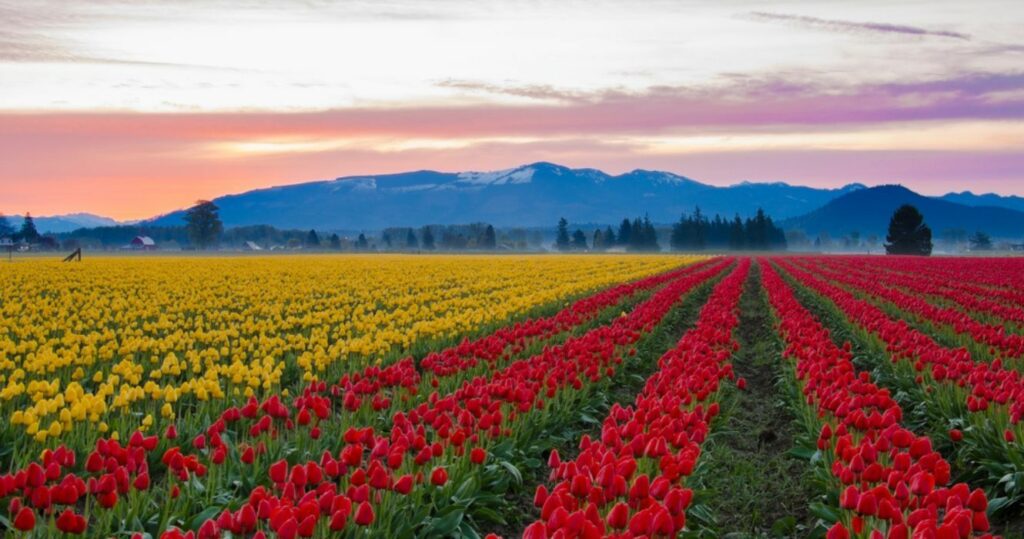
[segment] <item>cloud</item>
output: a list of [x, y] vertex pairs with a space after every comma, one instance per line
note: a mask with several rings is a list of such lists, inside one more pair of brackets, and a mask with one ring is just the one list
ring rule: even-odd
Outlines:
[[[22, 132], [85, 137], [147, 132], [192, 141], [226, 141], [258, 139], [344, 137], [449, 138], [650, 135], [662, 133], [785, 132], [795, 129], [840, 129], [898, 122], [983, 120], [1024, 121], [1024, 72], [1005, 74], [975, 74], [943, 79], [838, 88], [809, 81], [738, 79], [707, 88], [660, 86], [635, 93], [616, 89], [579, 95], [568, 101], [506, 104], [488, 103], [394, 107], [359, 107], [307, 112], [128, 113], [2, 113], [0, 136]], [[559, 90], [551, 90], [551, 95], [560, 96]], [[536, 95], [549, 95], [547, 89]]]
[[556, 88], [551, 85], [502, 85], [470, 80], [449, 79], [437, 83], [438, 87], [467, 91], [471, 93], [483, 93], [516, 97], [521, 97], [530, 99], [580, 103], [590, 101], [596, 96], [592, 93], [582, 92]]
[[832, 31], [852, 33], [877, 33], [940, 37], [964, 40], [971, 40], [971, 36], [963, 33], [941, 30], [933, 30], [914, 26], [883, 23], [846, 21], [808, 16], [758, 11], [748, 13], [752, 19], [768, 22], [780, 22], [810, 28]]
[[117, 54], [99, 54], [86, 50], [82, 43], [72, 37], [74, 29], [88, 28], [109, 19], [105, 17], [127, 17], [118, 13], [116, 8], [125, 7], [115, 3], [98, 5], [112, 9], [111, 14], [101, 10], [91, 11], [67, 2], [43, 3], [27, 7], [25, 2], [13, 2], [0, 0], [0, 18], [4, 23], [0, 30], [0, 62], [21, 63], [64, 63], [205, 69], [242, 71], [238, 69], [197, 64], [148, 61], [135, 59]]

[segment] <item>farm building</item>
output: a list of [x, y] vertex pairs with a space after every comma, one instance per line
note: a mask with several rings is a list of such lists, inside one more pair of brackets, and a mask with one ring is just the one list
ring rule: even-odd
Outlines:
[[130, 248], [133, 250], [143, 250], [145, 251], [156, 250], [156, 245], [153, 239], [147, 236], [137, 236], [130, 241]]

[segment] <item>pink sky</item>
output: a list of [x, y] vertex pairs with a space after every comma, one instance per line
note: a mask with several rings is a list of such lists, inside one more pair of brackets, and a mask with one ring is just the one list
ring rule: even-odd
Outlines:
[[866, 2], [855, 11], [846, 3], [814, 2], [752, 12], [742, 2], [687, 6], [653, 0], [625, 8], [617, 2], [596, 2], [587, 9], [543, 1], [528, 8], [494, 0], [488, 10], [465, 0], [442, 1], [429, 14], [404, 1], [303, 7], [271, 1], [242, 12], [229, 3], [111, 2], [99, 6], [57, 3], [38, 8], [1, 0], [0, 63], [0, 212], [44, 215], [85, 211], [122, 219], [144, 218], [186, 206], [195, 200], [262, 187], [343, 176], [431, 169], [448, 171], [501, 169], [541, 160], [617, 173], [639, 168], [667, 170], [712, 184], [770, 180], [817, 186], [901, 183], [928, 195], [963, 190], [1024, 195], [1024, 48], [1013, 40], [1024, 16], [992, 0], [987, 10], [940, 3], [927, 10]]

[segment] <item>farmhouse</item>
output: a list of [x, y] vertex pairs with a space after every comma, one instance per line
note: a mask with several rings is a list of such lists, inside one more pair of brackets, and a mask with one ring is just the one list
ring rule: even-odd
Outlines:
[[130, 241], [130, 248], [133, 250], [140, 250], [147, 251], [156, 250], [156, 245], [153, 239], [147, 236], [137, 236]]

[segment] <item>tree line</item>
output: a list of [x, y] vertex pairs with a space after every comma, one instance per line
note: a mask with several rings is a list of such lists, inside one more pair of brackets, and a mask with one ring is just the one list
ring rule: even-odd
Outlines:
[[[684, 214], [668, 231], [668, 243], [671, 250], [685, 251], [711, 249], [718, 250], [776, 250], [785, 249], [787, 244], [784, 232], [760, 208], [754, 217], [743, 220], [738, 214], [730, 221], [717, 214], [709, 220], [697, 206], [693, 214]], [[642, 218], [624, 219], [619, 225], [617, 234], [610, 226], [595, 229], [588, 246], [586, 234], [578, 228], [570, 234], [568, 221], [564, 218], [559, 220], [556, 231], [555, 248], [561, 251], [588, 250], [602, 251], [618, 247], [629, 251], [660, 251], [661, 247], [655, 226], [646, 215]]]
[[697, 206], [692, 214], [682, 216], [678, 222], [673, 225], [670, 242], [673, 250], [701, 250], [705, 249], [724, 250], [784, 250], [787, 246], [787, 241], [783, 230], [775, 225], [772, 220], [760, 207], [754, 217], [743, 220], [738, 214], [731, 220], [726, 219], [717, 214], [709, 220]]
[[21, 231], [15, 229], [0, 215], [0, 238], [8, 237], [34, 244], [47, 241], [51, 243], [50, 248], [74, 249], [80, 247], [100, 249], [126, 247], [136, 236], [148, 236], [162, 248], [209, 249], [218, 247], [245, 248], [250, 241], [262, 248], [368, 251], [420, 251], [495, 250], [500, 248], [525, 250], [532, 247], [540, 247], [543, 237], [541, 232], [515, 228], [498, 232], [493, 225], [486, 223], [474, 223], [462, 225], [430, 225], [419, 227], [393, 227], [385, 229], [378, 235], [359, 234], [352, 237], [344, 237], [335, 232], [330, 233], [314, 230], [284, 230], [268, 225], [256, 225], [225, 228], [219, 214], [219, 208], [211, 201], [199, 201], [185, 213], [183, 226], [123, 225], [81, 228], [74, 231], [41, 237], [36, 231], [30, 216], [26, 216], [26, 222]]
[[621, 248], [631, 251], [659, 251], [661, 248], [658, 242], [657, 232], [655, 227], [648, 216], [641, 218], [624, 218], [620, 224], [616, 233], [609, 224], [605, 229], [596, 228], [589, 245], [587, 235], [582, 230], [578, 228], [570, 234], [568, 222], [564, 217], [560, 219], [557, 226], [554, 247], [560, 251], [587, 250], [606, 250], [614, 248]]

